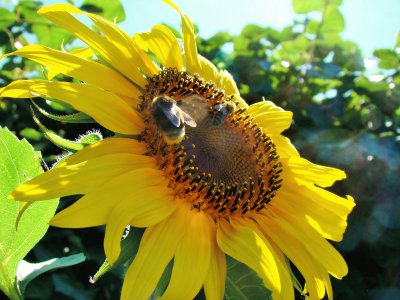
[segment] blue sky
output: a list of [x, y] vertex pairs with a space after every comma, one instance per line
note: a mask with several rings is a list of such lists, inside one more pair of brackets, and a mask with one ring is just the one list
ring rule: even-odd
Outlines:
[[[198, 26], [202, 37], [208, 37], [221, 30], [227, 31], [234, 34], [239, 33], [246, 24], [255, 23], [264, 26], [271, 26], [278, 29], [291, 24], [296, 16], [292, 8], [292, 0], [174, 0], [180, 7]], [[344, 0], [341, 9], [346, 21], [346, 28], [342, 36], [346, 39], [355, 41], [359, 45], [366, 56], [371, 56], [374, 49], [381, 48], [393, 48], [400, 30], [400, 0]], [[122, 0], [127, 14], [127, 20], [120, 25], [129, 33], [146, 30], [156, 23], [163, 22], [179, 28], [180, 18], [176, 13], [160, 0]]]
[[[263, 26], [270, 26], [279, 29], [292, 24], [296, 17], [292, 8], [292, 0], [173, 0], [192, 20], [199, 28], [201, 36], [207, 38], [219, 31], [226, 31], [237, 35], [246, 24], [253, 23]], [[380, 48], [393, 48], [400, 30], [400, 0], [343, 0], [341, 10], [345, 18], [346, 27], [342, 35], [343, 39], [352, 40], [359, 45], [365, 56], [371, 57], [373, 50]], [[126, 20], [119, 25], [126, 31], [131, 34], [135, 32], [148, 30], [155, 24], [162, 22], [180, 28], [180, 18], [171, 8], [160, 0], [121, 0], [127, 15]], [[46, 5], [61, 2], [65, 4], [66, 0], [41, 0]], [[18, 0], [0, 0], [1, 5], [11, 5]], [[73, 0], [78, 6], [84, 0]]]

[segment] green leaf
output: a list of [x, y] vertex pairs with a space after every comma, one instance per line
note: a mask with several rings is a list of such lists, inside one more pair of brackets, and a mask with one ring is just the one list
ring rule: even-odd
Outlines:
[[361, 109], [360, 116], [362, 124], [370, 130], [376, 130], [382, 126], [383, 124], [382, 117], [382, 113], [379, 108], [375, 105], [374, 104], [370, 104]]
[[337, 7], [333, 6], [330, 5], [325, 12], [323, 19], [323, 22], [320, 29], [321, 33], [336, 33], [341, 32], [343, 31], [345, 27], [345, 23], [343, 15], [341, 13]]
[[[83, 282], [73, 280], [72, 278], [65, 273], [60, 274], [52, 274], [52, 280], [54, 284], [56, 291], [66, 296], [67, 299], [80, 300], [91, 300], [99, 298], [95, 296], [96, 290], [88, 288]], [[62, 298], [66, 297], [59, 297]]]
[[356, 87], [362, 88], [367, 90], [371, 92], [382, 92], [387, 90], [388, 89], [388, 85], [387, 82], [383, 81], [384, 80], [377, 82], [373, 82], [369, 80], [365, 77], [357, 77], [354, 82]]
[[306, 35], [301, 34], [293, 40], [282, 42], [282, 48], [288, 53], [293, 54], [302, 53], [306, 51], [309, 47], [310, 43], [308, 39], [304, 36]]
[[46, 21], [47, 22], [36, 23], [32, 25], [32, 32], [37, 36], [39, 44], [46, 46], [56, 49], [61, 49], [61, 46], [67, 44], [71, 43], [75, 38], [67, 31], [51, 23]]
[[119, 0], [112, 1], [106, 0], [85, 0], [80, 8], [83, 10], [101, 15], [105, 17], [110, 20], [114, 20], [118, 23], [122, 21], [126, 18], [125, 12], [123, 7]]
[[307, 13], [313, 11], [319, 11], [323, 9], [325, 0], [306, 0], [308, 1], [300, 0], [293, 0], [292, 2], [293, 8], [296, 13], [302, 14]]
[[43, 19], [37, 14], [37, 10], [44, 4], [42, 2], [38, 1], [26, 1], [20, 0], [16, 6], [14, 10], [20, 12], [21, 16], [21, 17], [24, 21], [28, 23], [32, 23], [39, 20], [39, 19]]
[[324, 10], [326, 6], [338, 7], [342, 4], [342, 0], [293, 0], [292, 2], [293, 8], [296, 13], [302, 14], [307, 13], [313, 11], [322, 11]]
[[394, 113], [393, 121], [395, 126], [400, 127], [400, 107], [396, 109]]
[[20, 135], [29, 140], [35, 141], [39, 141], [43, 136], [40, 132], [33, 128], [24, 128], [24, 129], [20, 131]]
[[239, 300], [262, 299], [272, 299], [272, 293], [267, 289], [265, 287], [262, 281], [255, 272], [243, 264], [227, 256], [227, 273], [225, 293], [225, 298], [228, 300]]
[[388, 49], [378, 49], [373, 52], [374, 56], [380, 59], [378, 67], [385, 69], [394, 69], [398, 67], [399, 65], [399, 59], [395, 51]]
[[0, 210], [2, 213], [0, 231], [0, 289], [12, 299], [19, 299], [16, 283], [16, 272], [18, 264], [43, 236], [48, 228], [48, 222], [54, 214], [58, 203], [58, 199], [35, 202], [28, 207], [22, 215], [17, 226], [17, 221], [23, 202], [8, 200], [7, 197], [17, 186], [29, 179], [43, 172], [40, 163], [40, 156], [26, 140], [18, 140], [6, 127], [0, 130], [0, 172], [1, 176], [0, 193]]
[[[164, 270], [164, 271], [160, 279], [154, 292], [153, 291], [152, 299], [159, 299], [164, 293], [170, 280], [172, 272], [173, 265], [173, 261], [170, 261], [169, 263]], [[196, 300], [199, 298], [197, 297], [196, 297]]]
[[317, 34], [319, 28], [321, 24], [320, 22], [313, 20], [309, 20], [306, 27], [306, 32], [316, 35], [314, 34]]
[[10, 26], [15, 23], [16, 16], [15, 14], [11, 12], [6, 9], [2, 8], [0, 8], [0, 30], [1, 30]]
[[69, 256], [60, 258], [56, 258], [46, 261], [39, 263], [30, 263], [24, 260], [22, 260], [18, 266], [18, 273], [17, 271], [18, 276], [17, 280], [20, 282], [19, 286], [22, 293], [24, 292], [28, 283], [40, 275], [48, 271], [56, 269], [63, 268], [78, 264], [85, 260], [85, 256], [81, 253]]

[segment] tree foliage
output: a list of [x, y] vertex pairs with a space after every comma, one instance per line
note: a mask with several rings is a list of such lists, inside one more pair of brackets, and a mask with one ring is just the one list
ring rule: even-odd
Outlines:
[[[333, 281], [336, 299], [400, 299], [400, 239], [400, 215], [398, 179], [400, 175], [400, 34], [391, 49], [377, 49], [373, 54], [378, 66], [366, 69], [367, 61], [355, 42], [343, 40], [341, 34], [346, 24], [340, 10], [341, 0], [293, 0], [293, 8], [297, 15], [292, 25], [279, 30], [271, 27], [247, 25], [238, 36], [222, 31], [207, 39], [198, 37], [199, 52], [210, 60], [219, 68], [227, 69], [233, 75], [243, 96], [250, 104], [267, 98], [286, 109], [294, 112], [294, 122], [286, 134], [292, 140], [303, 156], [317, 163], [338, 167], [346, 171], [348, 179], [332, 188], [339, 194], [349, 194], [355, 197], [357, 205], [349, 220], [349, 226], [343, 242], [338, 245], [349, 264], [349, 275], [341, 281]], [[70, 268], [43, 274], [40, 280], [32, 280], [26, 291], [27, 298], [48, 299], [114, 299], [121, 286], [121, 271], [117, 268], [108, 273], [89, 289], [88, 277], [94, 275], [104, 259], [102, 247], [103, 229], [60, 230], [52, 227], [46, 235], [27, 256], [27, 260], [37, 262], [69, 254], [84, 252], [87, 258], [85, 262]], [[37, 1], [20, 1], [11, 8], [0, 7], [0, 53], [8, 53], [23, 45], [34, 42], [55, 48], [73, 48], [75, 40], [70, 34], [38, 16], [35, 11], [43, 4]], [[47, 162], [52, 162], [61, 151], [47, 140], [33, 120], [29, 105], [25, 102], [0, 100], [0, 125], [14, 131], [18, 137], [27, 139], [42, 155]], [[0, 61], [0, 87], [16, 79], [31, 78], [42, 78], [45, 71], [40, 66], [22, 58], [10, 57]], [[83, 1], [82, 8], [122, 22], [126, 13], [118, 1], [88, 1]], [[88, 123], [85, 128], [67, 122], [57, 123], [46, 117], [46, 127], [67, 138], [76, 138], [81, 133], [94, 127], [106, 131], [95, 124]], [[64, 105], [51, 103], [52, 114], [71, 114], [74, 110]]]

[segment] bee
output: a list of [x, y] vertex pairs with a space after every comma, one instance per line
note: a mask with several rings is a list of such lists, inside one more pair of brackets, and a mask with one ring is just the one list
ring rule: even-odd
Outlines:
[[214, 108], [214, 114], [212, 118], [212, 124], [215, 126], [221, 125], [234, 111], [236, 109], [236, 105], [234, 103], [230, 102], [221, 102], [223, 103], [218, 103], [214, 105], [213, 110]]
[[185, 125], [192, 127], [196, 127], [197, 125], [194, 119], [190, 115], [185, 112], [178, 106], [177, 101], [170, 97], [165, 95], [161, 95], [163, 96], [158, 96], [153, 99], [151, 104], [150, 109], [157, 125], [158, 129], [166, 142], [169, 144], [175, 144], [180, 143], [183, 139], [185, 135]]

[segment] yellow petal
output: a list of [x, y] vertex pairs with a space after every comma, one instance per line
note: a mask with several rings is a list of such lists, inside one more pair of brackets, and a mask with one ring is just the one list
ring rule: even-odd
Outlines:
[[[312, 258], [302, 242], [290, 232], [285, 230], [274, 220], [278, 217], [272, 213], [267, 216], [258, 215], [255, 220], [259, 225], [260, 230], [265, 236], [269, 236], [274, 242], [294, 264], [304, 277], [310, 294], [310, 299], [322, 299], [325, 293], [325, 287], [322, 280], [317, 262]], [[286, 222], [283, 219], [282, 222]]]
[[80, 10], [72, 5], [64, 4], [56, 4], [49, 6], [43, 7], [37, 12], [62, 27], [84, 42], [97, 54], [140, 87], [144, 87], [146, 83], [145, 79], [138, 68], [134, 59], [135, 57], [126, 46], [117, 45], [107, 38], [100, 35], [86, 26], [70, 14], [85, 14]]
[[293, 113], [288, 111], [286, 111], [281, 113], [269, 112], [262, 113], [255, 116], [255, 120], [259, 125], [259, 126], [263, 128], [264, 132], [272, 134], [280, 133], [289, 128], [291, 124]]
[[311, 226], [304, 222], [299, 221], [296, 217], [280, 208], [279, 205], [273, 208], [278, 216], [275, 220], [284, 230], [298, 237], [303, 243], [312, 257], [318, 262], [334, 277], [340, 279], [346, 275], [348, 271], [347, 265], [342, 257], [333, 246], [317, 233]]
[[[292, 213], [293, 215], [297, 213], [296, 218], [310, 225], [322, 235], [325, 238], [336, 241], [341, 241], [343, 238], [343, 234], [347, 226], [346, 218], [335, 214], [331, 214], [317, 203], [312, 202], [312, 204], [304, 198], [299, 199], [299, 195], [283, 192], [279, 195], [279, 203], [285, 211]], [[303, 204], [306, 206], [301, 206]]]
[[108, 40], [119, 48], [127, 51], [127, 57], [132, 57], [133, 60], [142, 71], [149, 77], [159, 73], [160, 69], [157, 65], [153, 63], [149, 57], [140, 49], [129, 35], [121, 29], [115, 24], [107, 19], [101, 16], [94, 14], [89, 13], [85, 15], [87, 15], [100, 30], [105, 36]]
[[321, 267], [320, 274], [322, 274], [323, 281], [326, 288], [327, 294], [328, 296], [328, 300], [333, 300], [333, 294], [331, 282], [329, 274], [324, 269], [323, 271]]
[[271, 101], [267, 101], [263, 100], [264, 101], [260, 101], [249, 106], [248, 110], [246, 111], [253, 115], [256, 115], [262, 113], [271, 112], [282, 113], [286, 111], [282, 108], [276, 105]]
[[147, 150], [147, 144], [133, 139], [127, 138], [107, 138], [87, 146], [81, 150], [73, 154], [66, 159], [56, 165], [58, 167], [76, 164], [93, 158], [111, 154], [123, 153], [132, 154], [144, 154]]
[[269, 245], [265, 243], [259, 235], [251, 228], [239, 225], [232, 224], [225, 220], [220, 220], [218, 224], [217, 233], [217, 242], [222, 251], [237, 260], [245, 264], [255, 271], [262, 279], [267, 288], [271, 290], [274, 296], [279, 296], [281, 292], [281, 281], [275, 257]]
[[273, 255], [279, 273], [279, 277], [281, 286], [280, 294], [274, 294], [275, 298], [286, 299], [294, 299], [294, 291], [292, 282], [289, 271], [287, 267], [284, 259], [281, 250], [276, 248], [274, 244], [269, 241], [267, 236], [261, 231], [254, 220], [250, 219], [237, 218], [236, 222], [242, 226], [253, 229], [257, 234], [270, 249], [270, 250]]
[[76, 56], [83, 58], [90, 58], [96, 55], [95, 54], [89, 47], [82, 47], [84, 48], [79, 48], [71, 50], [69, 53]]
[[[147, 227], [155, 224], [167, 218], [176, 208], [178, 201], [174, 201], [173, 190], [167, 187], [157, 186], [151, 186], [140, 189], [131, 191], [128, 193], [124, 193], [121, 197], [115, 196], [119, 201], [112, 209], [108, 217], [106, 228], [104, 243], [105, 254], [111, 265], [118, 259], [121, 250], [120, 245], [122, 235], [127, 225], [134, 223], [136, 218], [141, 219], [146, 218], [147, 221], [143, 227]], [[129, 221], [133, 219], [133, 223]], [[137, 227], [135, 223], [133, 226]]]
[[220, 78], [220, 82], [221, 86], [225, 91], [228, 94], [232, 94], [239, 95], [239, 91], [237, 87], [236, 83], [232, 75], [226, 70], [220, 70], [220, 75], [219, 73]]
[[326, 190], [315, 186], [309, 185], [305, 193], [309, 195], [309, 198], [312, 198], [314, 202], [318, 202], [324, 209], [329, 210], [333, 213], [334, 211], [340, 216], [344, 218], [348, 218], [347, 217], [355, 206], [355, 201], [351, 196], [347, 196], [347, 199], [342, 197], [337, 196], [337, 195]]
[[[84, 48], [79, 48], [69, 51], [68, 53], [72, 55], [87, 59], [92, 58], [96, 55], [95, 54], [89, 47], [82, 47]], [[60, 71], [55, 68], [49, 68], [47, 74], [47, 79], [50, 80], [51, 80], [56, 76], [61, 73]]]
[[54, 226], [69, 228], [80, 228], [103, 225], [107, 223], [107, 220], [113, 208], [121, 202], [130, 201], [134, 207], [139, 199], [133, 196], [142, 188], [152, 186], [162, 186], [166, 187], [167, 182], [162, 171], [151, 168], [139, 168], [127, 172], [112, 178], [102, 186], [94, 189], [74, 203], [54, 216], [50, 223]]
[[162, 222], [147, 228], [142, 238], [137, 255], [126, 273], [122, 290], [121, 300], [142, 299], [148, 299], [154, 290], [165, 268], [172, 258], [177, 248], [185, 233], [187, 224], [189, 222], [190, 206], [183, 202], [182, 205], [168, 218]]
[[277, 206], [280, 206], [298, 218], [309, 224], [321, 234], [325, 238], [336, 241], [341, 241], [345, 230], [347, 226], [347, 217], [355, 205], [353, 200], [350, 196], [347, 200], [321, 188], [310, 185], [308, 186], [298, 186], [286, 180], [284, 184], [284, 189], [278, 191], [277, 196]]
[[215, 66], [215, 65], [211, 63], [208, 59], [200, 55], [198, 55], [198, 56], [200, 67], [199, 71], [198, 69], [197, 71], [206, 82], [211, 80], [222, 88], [220, 84], [220, 75], [218, 70]]
[[211, 81], [215, 83], [218, 87], [225, 91], [226, 96], [233, 95], [234, 97], [232, 101], [240, 103], [238, 105], [240, 108], [248, 106], [246, 102], [241, 98], [235, 82], [234, 82], [233, 78], [230, 73], [225, 70], [218, 71], [214, 64], [204, 57], [198, 54], [199, 65], [199, 69], [195, 71], [200, 74], [202, 78], [206, 81]]
[[218, 71], [216, 68], [210, 61], [198, 54], [194, 29], [192, 22], [188, 16], [182, 13], [178, 6], [169, 0], [162, 0], [165, 2], [178, 12], [181, 16], [182, 24], [182, 35], [184, 47], [184, 52], [186, 60], [186, 69], [192, 74], [197, 73], [207, 81], [212, 80], [219, 88], [224, 89], [227, 95], [234, 95], [234, 101], [239, 102], [239, 107], [247, 107], [247, 103], [241, 98], [235, 82], [230, 74], [226, 70]]
[[152, 28], [150, 32], [136, 33], [135, 36], [135, 40], [140, 47], [146, 51], [151, 51], [159, 60], [162, 65], [166, 68], [175, 68], [179, 71], [183, 71], [183, 64], [180, 46], [176, 38], [169, 28], [163, 25], [157, 25]]
[[290, 263], [287, 258], [278, 246], [269, 237], [261, 233], [258, 234], [268, 241], [274, 251], [276, 256], [279, 262], [277, 263], [282, 281], [282, 290], [281, 299], [295, 299], [293, 281], [296, 278], [292, 278], [292, 271], [290, 265]]
[[139, 114], [124, 101], [114, 94], [90, 85], [70, 82], [52, 82], [41, 80], [24, 80], [12, 82], [7, 86], [0, 89], [0, 96], [14, 98], [30, 98], [39, 96], [50, 97], [62, 102], [72, 105], [76, 109], [89, 115], [95, 119], [98, 123], [115, 132], [126, 134], [138, 134], [144, 130], [144, 124]]
[[204, 292], [207, 300], [221, 300], [224, 298], [226, 275], [227, 270], [226, 261], [226, 257], [224, 253], [219, 249], [216, 239], [216, 230], [215, 226], [212, 226], [212, 231], [211, 235], [215, 238], [212, 239], [211, 250], [210, 266], [204, 283]]
[[281, 158], [285, 158], [293, 156], [296, 157], [300, 157], [300, 156], [297, 150], [293, 144], [291, 143], [289, 139], [279, 134], [271, 134], [270, 137], [274, 143], [277, 149], [277, 152]]
[[288, 159], [282, 160], [284, 172], [284, 177], [289, 176], [294, 178], [297, 182], [307, 184], [314, 183], [322, 187], [327, 187], [332, 185], [335, 181], [345, 179], [346, 175], [344, 171], [338, 169], [315, 164], [303, 158], [299, 157], [292, 157]]
[[94, 85], [98, 87], [112, 92], [117, 95], [122, 95], [128, 97], [131, 101], [130, 105], [137, 105], [139, 101], [138, 97], [141, 94], [135, 86], [117, 72], [112, 69], [93, 61], [68, 53], [51, 49], [40, 45], [28, 45], [9, 54], [21, 56], [42, 64], [46, 66], [55, 73], [61, 73], [76, 78], [80, 80]]
[[247, 111], [254, 117], [256, 122], [262, 127], [265, 132], [271, 134], [278, 134], [290, 127], [292, 121], [293, 113], [289, 111], [286, 111], [281, 108], [277, 106], [271, 101], [262, 101], [257, 103], [250, 105]]
[[189, 17], [182, 13], [178, 6], [169, 0], [162, 0], [169, 5], [174, 9], [181, 15], [182, 29], [182, 35], [184, 46], [184, 50], [186, 61], [186, 65], [187, 69], [191, 74], [198, 73], [202, 76], [201, 69], [199, 59], [197, 53], [196, 39], [193, 25]]
[[32, 201], [49, 199], [64, 196], [78, 194], [85, 194], [94, 189], [99, 187], [116, 176], [129, 171], [135, 168], [142, 168], [144, 167], [155, 168], [155, 162], [153, 158], [146, 156], [131, 154], [124, 154], [113, 154], [91, 159], [87, 161], [72, 165], [58, 167], [43, 173], [18, 187], [11, 195], [12, 199], [30, 202]]
[[207, 273], [209, 269], [212, 240], [216, 238], [212, 234], [212, 228], [216, 226], [213, 221], [208, 215], [201, 211], [191, 210], [186, 227], [185, 233], [176, 251], [173, 268], [169, 284], [164, 294], [160, 299], [194, 299], [197, 294], [200, 290], [204, 282]]

